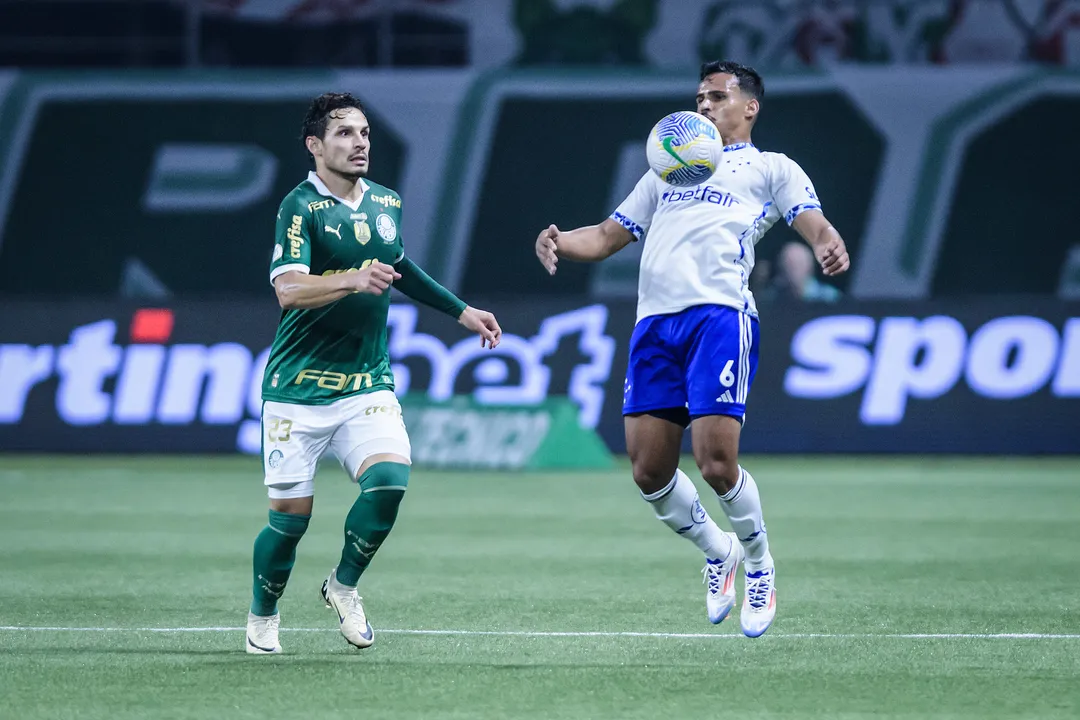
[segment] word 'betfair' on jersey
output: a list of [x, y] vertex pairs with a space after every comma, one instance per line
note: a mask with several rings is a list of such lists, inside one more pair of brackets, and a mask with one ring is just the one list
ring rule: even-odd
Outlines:
[[292, 258], [297, 259], [301, 257], [301, 247], [304, 242], [301, 232], [303, 218], [299, 215], [293, 215], [290, 227], [287, 232], [287, 236], [290, 241], [290, 254]]
[[661, 196], [661, 202], [667, 203], [694, 200], [706, 202], [727, 207], [741, 204], [738, 199], [728, 193], [707, 185], [703, 185], [690, 189], [665, 191]]
[[373, 386], [372, 378], [370, 373], [353, 373], [348, 375], [344, 373], [307, 368], [302, 370], [297, 376], [293, 384], [299, 385], [306, 381], [314, 381], [319, 387], [339, 391], [345, 390], [354, 391]]
[[372, 196], [371, 201], [387, 207], [401, 208], [401, 201], [391, 195], [387, 195], [383, 196]]

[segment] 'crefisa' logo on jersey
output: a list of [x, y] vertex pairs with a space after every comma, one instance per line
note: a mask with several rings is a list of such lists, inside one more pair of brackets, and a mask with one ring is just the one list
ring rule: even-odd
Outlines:
[[372, 196], [371, 201], [380, 204], [387, 208], [392, 207], [397, 208], [401, 208], [401, 200], [388, 194], [384, 196]]
[[293, 215], [290, 226], [286, 233], [290, 243], [290, 256], [295, 259], [301, 257], [301, 247], [304, 242], [302, 234], [302, 228], [303, 218], [299, 215]]

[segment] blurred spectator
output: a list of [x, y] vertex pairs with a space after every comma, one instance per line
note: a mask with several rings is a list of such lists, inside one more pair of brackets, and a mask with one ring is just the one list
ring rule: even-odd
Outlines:
[[516, 0], [514, 6], [514, 22], [521, 35], [522, 48], [517, 61], [517, 65], [643, 65], [648, 63], [644, 50], [644, 40], [655, 24], [659, 0], [617, 0], [607, 8], [591, 4], [579, 4], [563, 10], [555, 0]]
[[792, 300], [808, 302], [836, 302], [842, 295], [836, 288], [821, 281], [816, 277], [817, 265], [811, 249], [805, 244], [798, 242], [789, 242], [782, 247], [778, 255], [777, 262], [776, 275], [760, 294], [760, 299], [765, 302]]

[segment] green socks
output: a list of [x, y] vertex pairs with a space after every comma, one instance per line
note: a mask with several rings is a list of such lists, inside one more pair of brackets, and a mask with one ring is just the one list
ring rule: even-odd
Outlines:
[[[408, 484], [409, 466], [391, 461], [373, 464], [359, 479], [360, 494], [347, 516], [345, 524], [345, 543], [336, 573], [337, 582], [353, 588], [376, 552], [391, 530], [396, 519], [398, 508]], [[284, 513], [270, 510], [268, 524], [255, 539], [253, 557], [253, 598], [250, 611], [257, 616], [269, 616], [277, 613], [277, 602], [285, 590], [295, 559], [297, 546], [308, 527], [310, 516]]]
[[277, 613], [277, 601], [283, 593], [295, 560], [296, 547], [308, 526], [310, 515], [296, 515], [269, 510], [269, 524], [257, 536], [254, 544], [253, 561], [253, 599], [250, 612], [259, 616], [269, 616]]
[[359, 479], [360, 494], [347, 516], [345, 523], [345, 543], [336, 572], [336, 580], [344, 586], [354, 587], [376, 552], [390, 532], [396, 519], [398, 508], [408, 484], [409, 466], [401, 463], [389, 462], [379, 462], [367, 469]]

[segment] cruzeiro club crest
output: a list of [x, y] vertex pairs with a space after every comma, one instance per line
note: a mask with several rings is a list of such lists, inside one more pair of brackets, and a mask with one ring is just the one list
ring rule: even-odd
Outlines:
[[376, 218], [376, 230], [383, 239], [386, 244], [392, 243], [396, 240], [397, 234], [396, 222], [387, 214], [383, 213]]
[[695, 524], [700, 524], [705, 522], [707, 516], [704, 509], [700, 503], [699, 497], [696, 497], [691, 509], [691, 518]]

